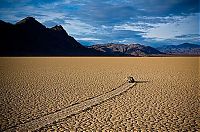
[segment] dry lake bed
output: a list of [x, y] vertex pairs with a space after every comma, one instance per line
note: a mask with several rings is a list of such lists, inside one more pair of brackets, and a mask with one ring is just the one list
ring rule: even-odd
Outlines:
[[[13, 58], [9, 57], [2, 58], [0, 60], [0, 131], [24, 131], [28, 130], [35, 131], [111, 131], [200, 131], [200, 57], [39, 57], [17, 57]], [[132, 85], [127, 83], [125, 78], [132, 75], [137, 82]]]

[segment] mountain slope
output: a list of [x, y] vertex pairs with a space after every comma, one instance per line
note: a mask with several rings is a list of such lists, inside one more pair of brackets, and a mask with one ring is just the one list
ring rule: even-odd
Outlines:
[[0, 35], [0, 55], [3, 56], [39, 56], [52, 56], [50, 55], [57, 56], [66, 56], [70, 55], [74, 56], [81, 55], [90, 56], [97, 55], [101, 55], [101, 53], [93, 49], [89, 49], [83, 46], [72, 37], [68, 35], [66, 31], [64, 30], [62, 26], [56, 26], [51, 28], [47, 28], [32, 17], [28, 17], [14, 24], [7, 23], [3, 21], [0, 21]]
[[88, 48], [92, 48], [97, 50], [103, 52], [108, 55], [123, 56], [147, 56], [163, 54], [164, 53], [162, 53], [154, 48], [150, 47], [151, 46], [146, 46], [138, 44], [116, 44], [110, 43], [112, 44], [99, 44], [91, 46]]
[[162, 52], [164, 52], [168, 54], [172, 54], [183, 55], [200, 55], [200, 45], [187, 43], [182, 43], [184, 44], [176, 45], [165, 45], [161, 47], [156, 48]]

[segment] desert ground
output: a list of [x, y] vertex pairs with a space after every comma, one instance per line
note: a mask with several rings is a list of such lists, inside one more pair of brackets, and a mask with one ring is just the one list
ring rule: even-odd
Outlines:
[[[8, 131], [28, 129], [28, 125], [37, 124], [37, 127], [34, 126], [34, 131], [200, 131], [200, 71], [200, 57], [39, 57], [2, 57], [0, 60], [0, 131]], [[133, 76], [136, 81], [134, 85], [129, 84], [123, 85], [126, 81], [126, 76]], [[63, 113], [59, 114], [62, 110]]]

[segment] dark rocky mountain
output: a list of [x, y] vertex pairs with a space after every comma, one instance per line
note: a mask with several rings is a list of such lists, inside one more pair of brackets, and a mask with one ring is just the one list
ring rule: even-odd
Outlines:
[[200, 55], [200, 45], [188, 43], [182, 43], [184, 44], [176, 45], [165, 45], [161, 47], [158, 47], [157, 50], [161, 50], [159, 51], [164, 52], [168, 54], [179, 55]]
[[6, 23], [6, 22], [0, 20], [0, 56], [78, 56], [80, 55], [87, 56], [102, 55], [102, 53], [93, 49], [89, 49], [85, 47], [75, 40], [73, 37], [69, 36], [62, 26], [58, 25], [55, 25], [57, 26], [51, 28], [47, 28], [32, 17], [28, 17], [20, 21], [15, 24]]
[[51, 28], [47, 28], [39, 22], [32, 17], [28, 17], [20, 21], [15, 24], [11, 24], [0, 20], [0, 56], [160, 56], [164, 55], [164, 53], [168, 54], [179, 55], [200, 55], [200, 45], [186, 43], [179, 45], [168, 45], [160, 47], [156, 49], [151, 47], [138, 44], [112, 44], [114, 43], [108, 44], [100, 44], [87, 47], [83, 46], [72, 37], [65, 31], [61, 25], [57, 25]]
[[103, 52], [108, 55], [121, 56], [153, 56], [162, 55], [163, 53], [154, 48], [150, 47], [151, 46], [146, 46], [138, 44], [115, 44], [111, 43], [109, 44], [99, 44], [91, 46], [88, 47], [91, 48], [92, 48], [97, 50]]

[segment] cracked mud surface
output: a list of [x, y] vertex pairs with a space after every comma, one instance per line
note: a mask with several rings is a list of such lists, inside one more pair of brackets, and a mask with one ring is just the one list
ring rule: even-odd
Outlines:
[[126, 92], [90, 109], [84, 111], [78, 114], [66, 117], [51, 124], [46, 125], [35, 131], [46, 131], [50, 130], [65, 131], [94, 131], [99, 130], [122, 131], [148, 131], [198, 131], [200, 119], [199, 106], [200, 102], [199, 97], [199, 57], [158, 58], [97, 58], [92, 58], [5, 58], [1, 58], [0, 65], [1, 79], [0, 120], [2, 130], [18, 123], [40, 117], [48, 113], [97, 95], [105, 93], [120, 85], [128, 75], [133, 75], [138, 82], [134, 88], [130, 89]]
[[134, 87], [133, 86], [137, 83], [129, 83], [125, 82], [124, 84], [113, 90], [100, 95], [80, 102], [72, 105], [63, 109], [61, 109], [55, 112], [51, 113], [48, 114], [37, 119], [29, 121], [11, 128], [6, 130], [7, 131], [32, 131], [42, 127], [46, 125], [46, 124], [50, 124], [56, 121], [63, 119], [63, 117], [69, 117], [80, 113], [92, 108], [92, 107], [96, 107], [95, 106], [105, 102], [106, 101], [124, 93], [125, 92], [129, 89]]

